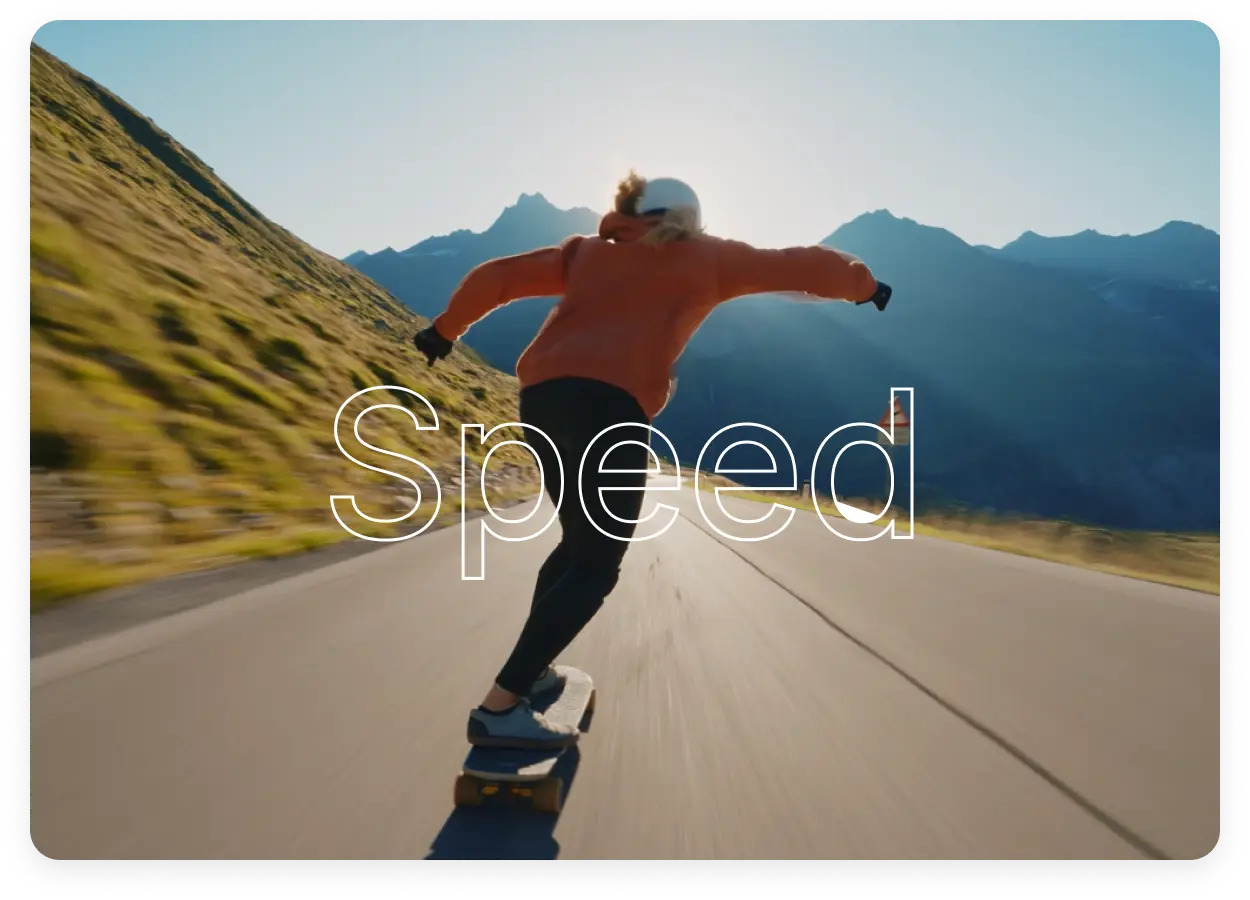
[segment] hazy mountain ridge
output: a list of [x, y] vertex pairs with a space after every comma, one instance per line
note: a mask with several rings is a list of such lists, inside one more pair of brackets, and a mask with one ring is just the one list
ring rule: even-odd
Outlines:
[[[873, 421], [885, 410], [891, 387], [915, 387], [918, 415], [917, 497], [920, 502], [969, 504], [1119, 525], [1168, 529], [1218, 529], [1218, 291], [1157, 286], [1170, 272], [1160, 241], [1177, 236], [1179, 268], [1191, 272], [1192, 244], [1207, 245], [1209, 231], [1168, 226], [1142, 236], [1149, 252], [1117, 250], [1116, 265], [1129, 274], [1112, 277], [1081, 266], [1050, 263], [1065, 239], [1023, 239], [1000, 251], [970, 245], [949, 231], [879, 210], [854, 218], [823, 241], [859, 255], [897, 290], [887, 313], [835, 304], [811, 304], [771, 297], [746, 297], [718, 308], [695, 336], [678, 366], [678, 393], [656, 423], [692, 464], [707, 437], [728, 423], [750, 421], [770, 425], [786, 436], [805, 470], [823, 435], [847, 421]], [[458, 232], [422, 245], [456, 250], [454, 257], [372, 257], [360, 267], [423, 315], [436, 315], [470, 266], [499, 254], [487, 233]], [[509, 373], [555, 301], [547, 298], [511, 303], [474, 326], [466, 341]], [[510, 253], [554, 243], [569, 234], [593, 231], [589, 210], [578, 216], [533, 199], [505, 210]], [[839, 466], [839, 490], [877, 492], [884, 477], [872, 453], [850, 451]], [[1020, 259], [1036, 246], [1047, 248], [1041, 258]], [[1192, 302], [1200, 293], [1206, 312], [1199, 314]], [[533, 214], [534, 231], [524, 229], [525, 213]]]
[[1090, 228], [1074, 235], [1047, 237], [1028, 231], [993, 253], [1015, 260], [1108, 278], [1127, 279], [1164, 287], [1219, 290], [1220, 240], [1218, 233], [1198, 225], [1173, 220], [1153, 231], [1136, 235], [1106, 235]]
[[1135, 314], [1168, 343], [1188, 349], [1209, 369], [1218, 374], [1220, 237], [1217, 232], [1189, 222], [1172, 221], [1151, 232], [1137, 235], [1108, 235], [1089, 229], [1070, 236], [1044, 237], [1030, 231], [1000, 249], [986, 248], [986, 252], [1037, 266], [1070, 273], [1108, 305]]

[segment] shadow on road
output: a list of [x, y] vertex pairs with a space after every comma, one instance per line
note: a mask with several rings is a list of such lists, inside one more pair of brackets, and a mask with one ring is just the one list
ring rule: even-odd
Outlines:
[[[560, 848], [553, 835], [559, 818], [558, 814], [536, 812], [527, 802], [515, 801], [480, 807], [455, 807], [432, 844], [426, 859], [556, 859]], [[567, 803], [580, 761], [580, 748], [574, 744], [557, 762], [551, 773], [563, 780], [563, 802]], [[579, 726], [583, 733], [589, 732], [594, 716], [594, 709], [584, 714]], [[536, 709], [546, 709], [549, 701], [534, 703]]]
[[[553, 835], [558, 819], [558, 814], [536, 812], [527, 802], [515, 801], [480, 807], [456, 807], [432, 843], [426, 859], [556, 859], [560, 848]], [[563, 780], [566, 801], [572, 788], [580, 758], [579, 747], [573, 746], [559, 759], [552, 773]]]

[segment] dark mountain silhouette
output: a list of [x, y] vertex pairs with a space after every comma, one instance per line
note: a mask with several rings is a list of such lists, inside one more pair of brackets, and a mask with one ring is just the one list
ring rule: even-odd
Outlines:
[[[1122, 526], [1175, 530], [1218, 529], [1218, 293], [1201, 292], [1216, 322], [1213, 332], [1206, 317], [1183, 335], [1159, 322], [1190, 321], [1195, 291], [1093, 275], [1079, 266], [1026, 261], [966, 243], [952, 233], [878, 210], [847, 223], [823, 241], [861, 256], [896, 292], [887, 313], [835, 303], [809, 303], [770, 295], [742, 298], [719, 307], [695, 336], [677, 367], [678, 391], [655, 424], [691, 464], [708, 438], [725, 425], [751, 421], [783, 433], [805, 475], [824, 435], [848, 422], [876, 421], [888, 405], [891, 387], [916, 388], [916, 503], [969, 505]], [[456, 251], [455, 255], [375, 254], [360, 267], [425, 316], [441, 311], [452, 288], [471, 266], [500, 252], [488, 247], [484, 235], [461, 232], [414, 246]], [[493, 364], [510, 372], [554, 301], [547, 299], [512, 303], [475, 325], [465, 340]], [[886, 475], [877, 454], [869, 448], [852, 448], [838, 465], [839, 494], [882, 494]], [[534, 218], [546, 228], [526, 244], [539, 246], [594, 227], [535, 203]], [[735, 440], [752, 436], [781, 453], [781, 447], [759, 432], [726, 436], [713, 447], [708, 462]], [[746, 468], [766, 461], [741, 447], [726, 459]], [[508, 211], [510, 234], [525, 235], [520, 202]], [[818, 479], [826, 489], [835, 446], [823, 455]]]

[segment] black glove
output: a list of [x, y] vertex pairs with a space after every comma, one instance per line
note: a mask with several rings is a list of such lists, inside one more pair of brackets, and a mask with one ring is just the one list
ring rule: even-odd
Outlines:
[[413, 338], [413, 346], [427, 358], [428, 366], [432, 366], [436, 360], [441, 360], [450, 354], [454, 346], [455, 342], [447, 339], [440, 334], [432, 323], [430, 326], [416, 333]]
[[879, 311], [883, 311], [888, 303], [892, 295], [892, 288], [883, 282], [877, 281], [877, 289], [873, 296], [863, 301], [861, 301], [856, 305], [861, 305], [865, 303], [871, 303], [876, 306]]

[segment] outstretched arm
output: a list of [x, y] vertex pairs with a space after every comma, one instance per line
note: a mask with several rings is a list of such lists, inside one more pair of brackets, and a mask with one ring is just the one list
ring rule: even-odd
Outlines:
[[799, 247], [782, 249], [759, 249], [738, 241], [722, 241], [718, 257], [720, 294], [724, 300], [756, 293], [785, 293], [809, 295], [819, 298], [860, 303], [873, 299], [878, 291], [878, 284], [868, 266], [852, 255], [824, 246]]
[[573, 242], [567, 241], [560, 245], [511, 256], [498, 258], [481, 264], [468, 273], [454, 292], [445, 311], [432, 322], [439, 333], [449, 341], [456, 341], [475, 323], [497, 308], [520, 298], [554, 296], [563, 293], [566, 261]]

